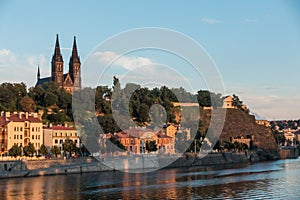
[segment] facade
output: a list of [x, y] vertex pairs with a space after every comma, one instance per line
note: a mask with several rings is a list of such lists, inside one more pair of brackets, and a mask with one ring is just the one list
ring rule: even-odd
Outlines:
[[260, 125], [267, 126], [265, 127], [270, 127], [270, 122], [267, 120], [256, 120], [256, 123]]
[[231, 139], [232, 144], [233, 143], [236, 142], [240, 143], [245, 144], [249, 147], [247, 148], [251, 148], [251, 143], [252, 139], [250, 135], [246, 136], [248, 137], [240, 136], [238, 136]]
[[0, 153], [1, 157], [4, 153], [6, 153], [8, 149], [7, 148], [7, 123], [4, 117], [2, 115], [0, 118]]
[[233, 97], [229, 95], [230, 96], [226, 96], [223, 100], [223, 104], [222, 108], [227, 108], [225, 109], [230, 108], [236, 108], [233, 104]]
[[6, 152], [15, 144], [22, 147], [26, 146], [30, 143], [32, 143], [37, 151], [43, 143], [43, 133], [42, 122], [37, 113], [27, 113], [21, 112], [17, 113], [17, 112], [12, 113], [6, 112], [1, 112], [0, 120], [1, 132], [1, 153]]
[[61, 151], [63, 148], [63, 142], [64, 144], [67, 140], [71, 140], [77, 147], [80, 147], [80, 141], [78, 133], [76, 129], [71, 127], [59, 126], [51, 126], [53, 127], [46, 128], [45, 127], [43, 132], [44, 138], [44, 145], [48, 148], [50, 148], [54, 146], [58, 146]]
[[68, 92], [72, 94], [76, 90], [80, 90], [81, 88], [81, 64], [80, 59], [78, 55], [76, 40], [76, 37], [74, 37], [72, 52], [69, 63], [69, 72], [64, 74], [63, 69], [64, 71], [64, 63], [63, 58], [61, 54], [58, 36], [58, 34], [57, 33], [54, 52], [51, 63], [51, 75], [50, 77], [40, 78], [40, 70], [38, 66], [37, 79], [37, 81], [36, 86], [52, 81], [57, 83], [59, 86], [63, 88]]
[[140, 146], [139, 139], [136, 137], [125, 134], [127, 133], [122, 132], [115, 134], [116, 140], [120, 141], [120, 143], [124, 146], [127, 151], [127, 152], [131, 152], [136, 154], [140, 153]]
[[163, 134], [158, 133], [148, 129], [134, 128], [130, 128], [115, 134], [111, 136], [114, 137], [126, 148], [127, 152], [138, 154], [145, 153], [146, 151], [146, 142], [149, 141], [155, 141], [158, 151], [158, 153], [162, 153], [166, 154], [167, 153], [171, 154], [175, 153], [175, 138], [170, 137]]
[[168, 124], [164, 125], [162, 129], [162, 133], [163, 133], [167, 136], [174, 138], [175, 138], [177, 131], [180, 129], [179, 126], [176, 125], [176, 126], [172, 124]]

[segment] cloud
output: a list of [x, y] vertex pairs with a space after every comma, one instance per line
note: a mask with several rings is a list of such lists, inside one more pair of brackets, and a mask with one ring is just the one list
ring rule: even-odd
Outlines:
[[0, 78], [1, 82], [25, 82], [27, 86], [33, 86], [35, 83], [36, 79], [36, 75], [37, 65], [44, 66], [48, 66], [47, 63], [47, 59], [42, 55], [29, 55], [17, 54], [12, 51], [8, 49], [0, 49]]
[[215, 24], [222, 23], [222, 21], [217, 19], [209, 18], [204, 17], [204, 18], [201, 19], [201, 22], [208, 24]]
[[125, 68], [123, 69], [131, 70], [137, 67], [145, 65], [149, 65], [153, 64], [153, 61], [151, 59], [143, 57], [129, 56], [120, 55], [114, 52], [108, 51], [104, 52], [97, 52], [93, 53], [93, 56], [97, 58], [98, 62], [101, 62], [101, 64], [105, 64], [106, 65], [111, 63], [112, 61], [114, 66], [115, 65]]
[[15, 56], [10, 50], [6, 49], [0, 49], [0, 66], [3, 67], [8, 67], [14, 64], [15, 62], [16, 64], [16, 58]]
[[47, 61], [44, 55], [30, 55], [28, 56], [27, 57], [27, 62], [29, 66], [34, 67], [39, 66], [37, 65], [43, 66], [47, 65]]

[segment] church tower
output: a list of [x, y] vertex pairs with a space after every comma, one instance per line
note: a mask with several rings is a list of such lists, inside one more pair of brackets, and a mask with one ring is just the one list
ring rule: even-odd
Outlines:
[[72, 54], [70, 58], [69, 65], [69, 74], [73, 82], [74, 90], [82, 89], [81, 88], [81, 64], [80, 59], [78, 55], [76, 40], [76, 37], [74, 36], [73, 46], [72, 50]]
[[51, 80], [55, 82], [60, 86], [63, 86], [63, 59], [60, 50], [59, 42], [58, 37], [58, 33], [56, 36], [56, 41], [54, 53], [52, 59], [51, 66], [52, 64], [51, 76]]

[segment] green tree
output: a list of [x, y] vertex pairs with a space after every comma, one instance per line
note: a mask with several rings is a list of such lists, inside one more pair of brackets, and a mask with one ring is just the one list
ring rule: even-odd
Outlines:
[[146, 141], [146, 150], [150, 152], [153, 152], [158, 150], [157, 147], [156, 141]]
[[15, 144], [9, 149], [8, 153], [9, 155], [14, 157], [21, 156], [21, 151], [22, 153], [21, 147]]
[[33, 144], [31, 143], [30, 142], [27, 146], [23, 147], [23, 152], [25, 156], [33, 157], [34, 153], [35, 155], [36, 150]]
[[138, 121], [143, 123], [144, 122], [148, 122], [149, 120], [149, 108], [146, 104], [142, 103], [139, 110], [140, 110], [139, 115]]
[[68, 140], [67, 138], [63, 144], [63, 149], [65, 153], [66, 151], [69, 155], [70, 157], [73, 152], [75, 153], [76, 151], [76, 145], [72, 140]]
[[44, 156], [48, 154], [49, 154], [49, 152], [47, 148], [43, 143], [40, 148], [40, 153]]
[[61, 152], [59, 148], [57, 147], [59, 146], [53, 146], [51, 149], [51, 153], [55, 155], [55, 157], [56, 157], [61, 154]]

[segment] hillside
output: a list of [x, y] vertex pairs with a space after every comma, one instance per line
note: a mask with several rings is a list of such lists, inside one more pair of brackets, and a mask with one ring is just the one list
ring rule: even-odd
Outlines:
[[[272, 132], [270, 128], [260, 125], [256, 124], [255, 117], [244, 112], [238, 109], [226, 109], [226, 116], [224, 126], [221, 135], [219, 139], [222, 141], [229, 141], [231, 137], [233, 138], [239, 136], [245, 137], [251, 134], [254, 140], [253, 144], [255, 148], [259, 150], [259, 151], [271, 153], [277, 155], [277, 145], [274, 137]], [[203, 111], [202, 114], [204, 126], [208, 126], [211, 115], [210, 111]], [[220, 109], [212, 111], [212, 115], [219, 115], [222, 110]]]

